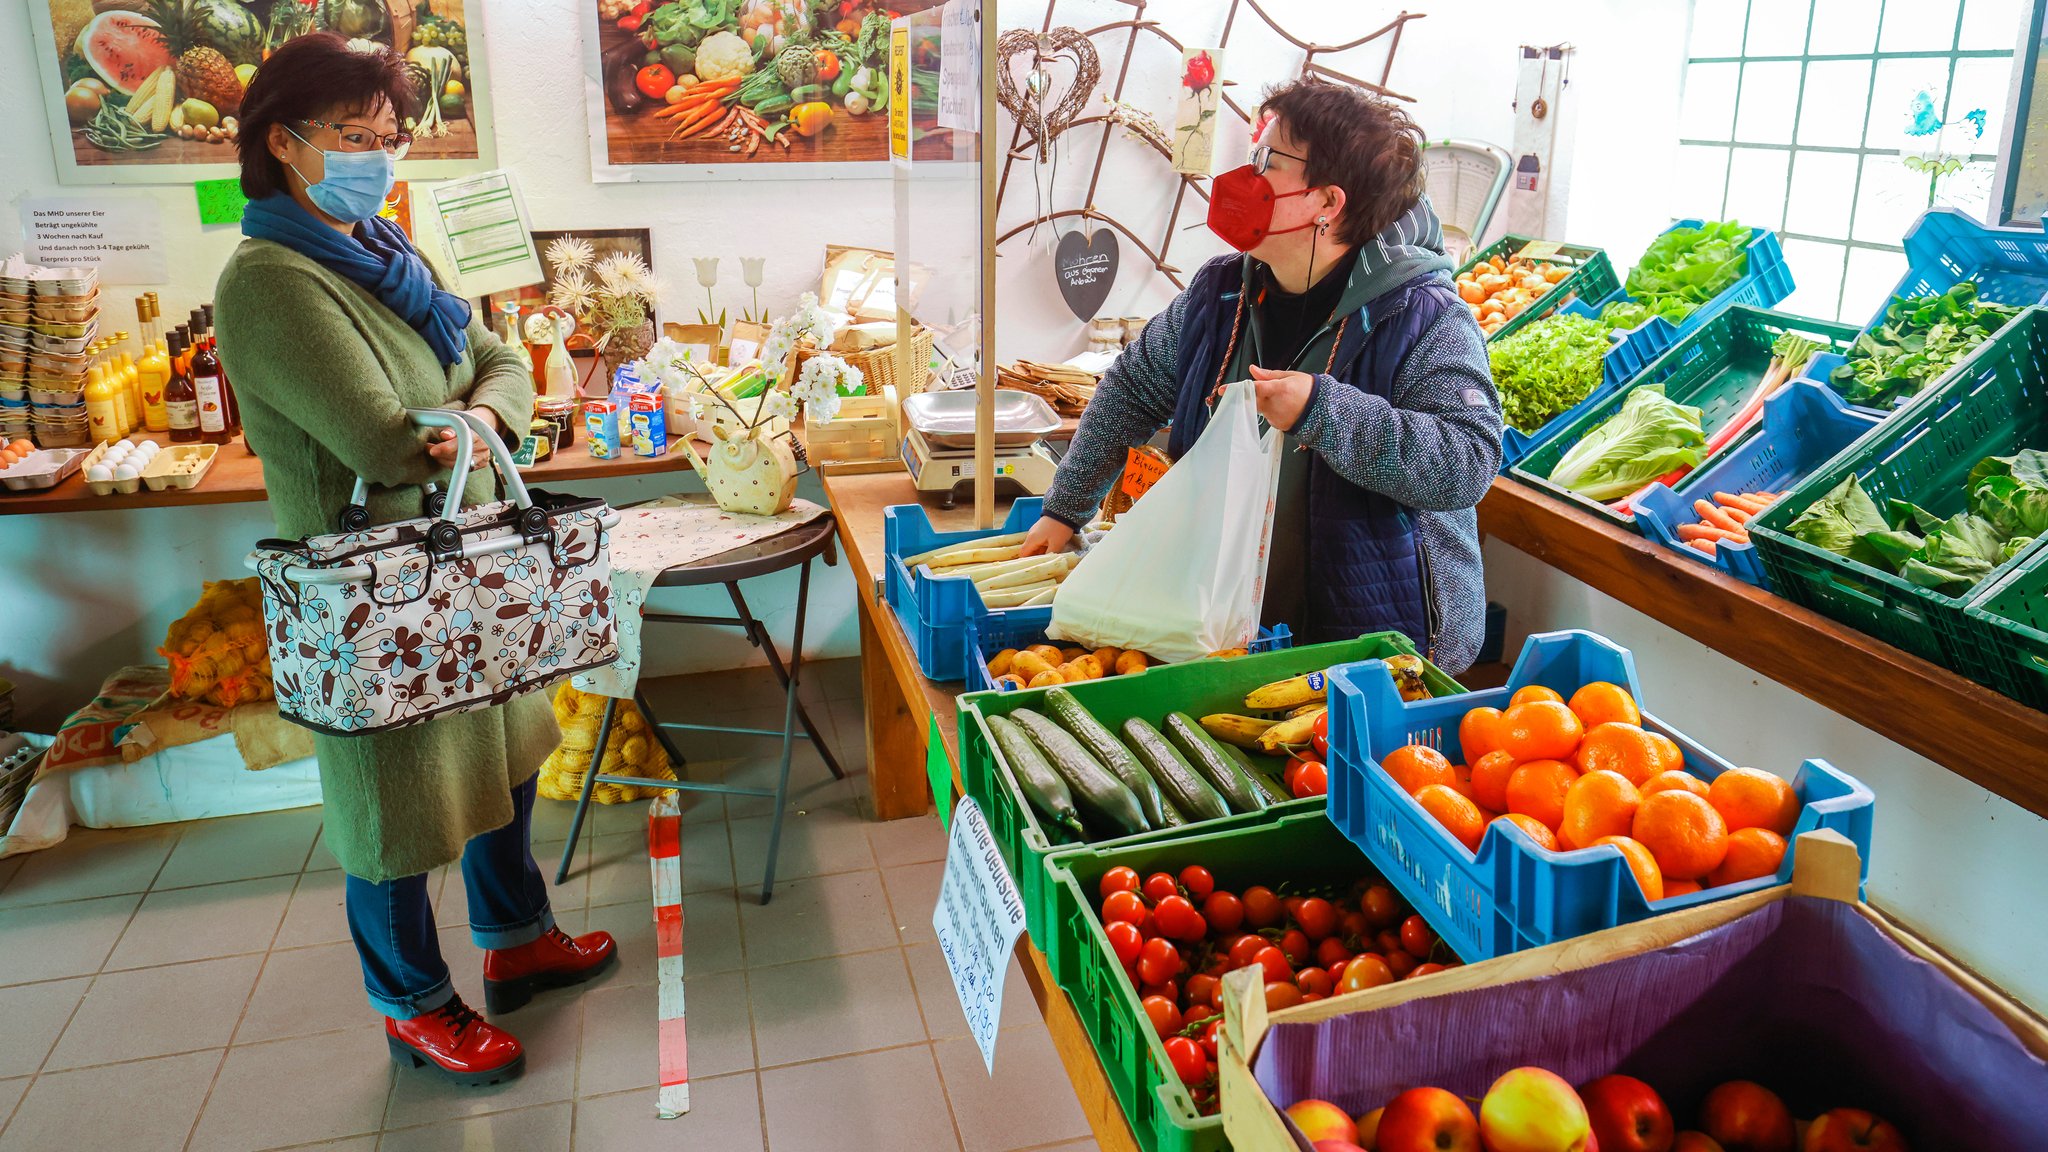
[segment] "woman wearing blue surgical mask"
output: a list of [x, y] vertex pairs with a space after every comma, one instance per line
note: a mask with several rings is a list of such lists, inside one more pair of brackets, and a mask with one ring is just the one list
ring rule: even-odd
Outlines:
[[[358, 476], [369, 483], [369, 526], [426, 515], [426, 484], [445, 479], [457, 451], [450, 432], [428, 437], [409, 423], [407, 408], [465, 409], [498, 429], [525, 429], [535, 398], [530, 373], [458, 296], [446, 291], [397, 225], [379, 216], [411, 139], [406, 129], [418, 95], [410, 66], [388, 47], [321, 32], [294, 39], [264, 61], [244, 97], [239, 148], [246, 239], [229, 259], [216, 288], [216, 331], [250, 444], [259, 452], [278, 535], [292, 539], [338, 531]], [[536, 772], [560, 738], [546, 695], [534, 694], [495, 708], [444, 716], [396, 732], [349, 737], [315, 734], [324, 804], [323, 841], [345, 870], [345, 911], [372, 1006], [384, 1016], [389, 1050], [396, 1061], [476, 1086], [511, 1079], [524, 1068], [524, 1050], [510, 1033], [477, 1015], [455, 994], [427, 893], [427, 873], [460, 859], [473, 941], [482, 949], [486, 1006], [496, 1015], [526, 1004], [536, 990], [582, 983], [615, 962], [615, 943], [604, 931], [572, 938], [556, 928], [529, 841]], [[459, 664], [496, 618], [490, 589], [478, 589], [471, 605], [450, 607], [455, 626], [357, 655], [400, 683], [422, 685]], [[484, 468], [470, 474], [464, 505], [493, 500], [496, 482]]]

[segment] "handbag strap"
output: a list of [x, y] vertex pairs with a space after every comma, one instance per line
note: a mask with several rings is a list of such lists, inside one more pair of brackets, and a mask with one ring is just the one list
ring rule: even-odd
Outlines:
[[[446, 493], [441, 497], [439, 508], [433, 507], [433, 490], [429, 484], [429, 513], [437, 521], [429, 532], [429, 547], [438, 554], [451, 554], [460, 548], [459, 521], [462, 501], [478, 436], [482, 438], [507, 496], [519, 511], [522, 534], [534, 540], [546, 536], [548, 529], [546, 513], [535, 506], [509, 450], [498, 435], [472, 412], [440, 409], [406, 409], [406, 414], [414, 425], [424, 429], [449, 428], [457, 434], [457, 452]], [[361, 476], [355, 478], [350, 501], [341, 518], [344, 531], [356, 531], [368, 526], [369, 483]]]

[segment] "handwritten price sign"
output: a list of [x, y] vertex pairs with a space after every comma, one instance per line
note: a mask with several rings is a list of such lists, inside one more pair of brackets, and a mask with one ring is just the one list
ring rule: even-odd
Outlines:
[[973, 799], [962, 797], [954, 810], [940, 896], [932, 921], [967, 1022], [992, 1075], [995, 1043], [1001, 1014], [1003, 986], [1011, 954], [1025, 927], [1025, 915], [1015, 883], [1005, 868], [984, 817]]
[[1127, 461], [1120, 487], [1122, 492], [1135, 501], [1139, 499], [1166, 474], [1169, 463], [1156, 453], [1131, 449], [1128, 454]]

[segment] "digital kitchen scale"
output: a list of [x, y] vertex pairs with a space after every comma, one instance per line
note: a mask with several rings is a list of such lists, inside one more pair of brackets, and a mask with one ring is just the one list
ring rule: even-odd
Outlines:
[[[943, 495], [943, 507], [953, 507], [958, 489], [971, 486], [975, 473], [974, 449], [935, 446], [914, 426], [906, 432], [902, 448], [902, 459], [918, 491]], [[1057, 465], [1049, 450], [1038, 441], [1021, 448], [999, 447], [994, 452], [993, 465], [997, 494], [1042, 496], [1050, 487]]]
[[[903, 402], [905, 434], [901, 455], [918, 491], [944, 495], [944, 506], [952, 507], [959, 486], [971, 484], [975, 477], [974, 442], [976, 395], [970, 388], [916, 394]], [[998, 494], [1043, 495], [1049, 487], [1058, 463], [1039, 438], [1059, 429], [1061, 421], [1043, 399], [1030, 393], [999, 388], [994, 392], [994, 475]]]

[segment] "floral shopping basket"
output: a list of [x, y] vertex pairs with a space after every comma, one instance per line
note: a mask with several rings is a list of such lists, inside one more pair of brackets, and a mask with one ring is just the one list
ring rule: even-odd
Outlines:
[[[438, 716], [495, 706], [618, 658], [606, 535], [619, 516], [601, 500], [527, 491], [503, 443], [488, 428], [457, 412], [414, 411], [415, 423], [456, 430], [460, 452], [440, 514], [374, 527], [367, 523], [367, 485], [359, 479], [340, 532], [296, 541], [262, 540], [246, 562], [260, 577], [277, 704], [284, 717], [322, 734], [359, 735], [401, 729]], [[460, 501], [476, 434], [485, 438], [508, 499], [464, 509]]]

